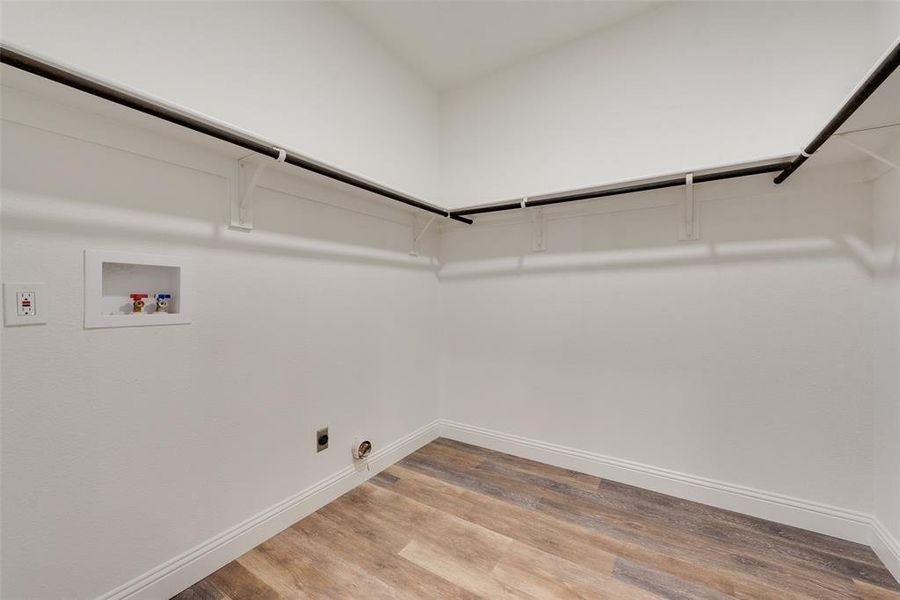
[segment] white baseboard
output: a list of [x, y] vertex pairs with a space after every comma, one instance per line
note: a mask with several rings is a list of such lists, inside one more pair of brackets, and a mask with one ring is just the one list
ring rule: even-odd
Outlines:
[[616, 458], [451, 421], [441, 420], [441, 436], [553, 465], [585, 473], [681, 498], [869, 545], [873, 543], [873, 519], [871, 515], [805, 500]]
[[879, 519], [872, 517], [872, 527], [873, 533], [871, 547], [882, 562], [892, 574], [897, 581], [900, 582], [900, 541], [892, 535]]
[[159, 600], [171, 597], [292, 524], [320, 508], [436, 438], [439, 432], [439, 422], [435, 421], [374, 452], [369, 460], [370, 471], [360, 465], [347, 467], [248, 519], [107, 593], [97, 600]]
[[870, 515], [804, 500], [700, 477], [446, 420], [431, 423], [374, 452], [370, 461], [371, 471], [349, 466], [107, 593], [97, 600], [158, 600], [171, 597], [292, 524], [320, 508], [439, 436], [464, 442], [690, 500], [870, 545], [895, 578], [900, 579], [900, 544], [879, 521]]

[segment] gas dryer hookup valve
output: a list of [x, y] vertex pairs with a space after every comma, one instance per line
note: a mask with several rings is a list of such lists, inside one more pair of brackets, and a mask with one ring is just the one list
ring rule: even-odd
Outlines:
[[354, 459], [361, 460], [368, 458], [371, 453], [372, 449], [372, 444], [369, 440], [365, 440], [354, 444], [352, 451]]

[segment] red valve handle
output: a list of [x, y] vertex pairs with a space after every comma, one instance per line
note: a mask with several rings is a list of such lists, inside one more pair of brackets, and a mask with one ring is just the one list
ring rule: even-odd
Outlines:
[[130, 296], [133, 300], [137, 300], [145, 298], [149, 297], [148, 296], [148, 294], [144, 293], [146, 294], [131, 294]]

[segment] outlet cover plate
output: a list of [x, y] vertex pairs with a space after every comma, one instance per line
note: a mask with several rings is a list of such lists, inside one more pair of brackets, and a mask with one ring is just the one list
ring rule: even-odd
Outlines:
[[[45, 324], [49, 299], [46, 292], [46, 283], [31, 283], [3, 282], [4, 325], [13, 326]], [[17, 299], [21, 293], [33, 293], [33, 304], [31, 314], [25, 315], [20, 315], [18, 310]]]

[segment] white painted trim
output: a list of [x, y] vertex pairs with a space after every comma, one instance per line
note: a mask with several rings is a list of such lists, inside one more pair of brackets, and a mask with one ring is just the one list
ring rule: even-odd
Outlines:
[[870, 545], [895, 578], [900, 579], [900, 544], [875, 517], [867, 514], [646, 465], [442, 419], [424, 426], [374, 453], [369, 462], [371, 470], [366, 470], [359, 465], [347, 467], [170, 560], [102, 596], [97, 600], [139, 600], [171, 597], [280, 531], [315, 511], [426, 444], [441, 436], [557, 466], [591, 474], [686, 499]]
[[685, 499], [869, 545], [873, 539], [873, 518], [867, 514], [762, 490], [747, 487], [625, 460], [442, 419], [440, 426], [441, 436], [557, 466], [609, 479]]
[[375, 451], [368, 461], [371, 471], [362, 464], [351, 465], [192, 548], [184, 553], [152, 569], [102, 596], [97, 600], [138, 600], [168, 598], [178, 593], [277, 533], [320, 508], [436, 438], [439, 431], [439, 421], [434, 421]]
[[877, 517], [872, 517], [872, 538], [871, 547], [876, 554], [892, 574], [897, 581], [900, 581], [900, 540], [894, 537]]
[[900, 582], [900, 543], [875, 516], [807, 500], [638, 463], [457, 422], [440, 419], [440, 436], [476, 445], [552, 465], [590, 474], [685, 499], [864, 544], [869, 545], [895, 578]]

